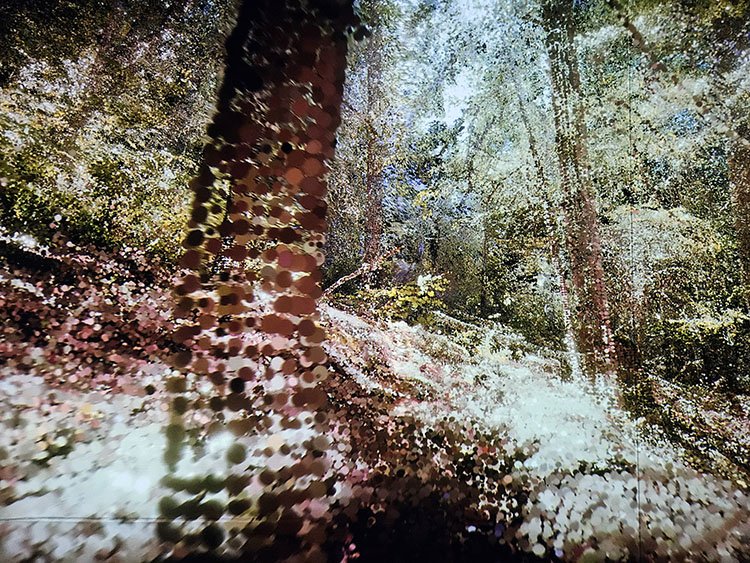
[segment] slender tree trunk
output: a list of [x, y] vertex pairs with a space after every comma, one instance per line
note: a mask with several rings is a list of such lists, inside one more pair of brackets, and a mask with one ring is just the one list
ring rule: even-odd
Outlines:
[[[480, 291], [480, 316], [485, 317], [488, 315], [489, 311], [487, 295], [488, 290], [487, 286], [489, 278], [488, 266], [489, 252], [488, 222], [491, 200], [499, 186], [499, 184], [491, 190], [491, 191], [484, 200], [482, 212], [484, 216], [482, 223], [482, 252], [481, 256]], [[474, 145], [470, 150], [470, 156], [466, 172], [467, 193], [474, 193], [475, 188], [474, 184], [475, 162], [477, 153], [482, 146], [486, 137], [497, 119], [493, 118], [485, 123], [481, 133], [473, 137], [474, 139]]]
[[543, 24], [547, 33], [546, 40], [550, 63], [553, 107], [556, 132], [556, 150], [560, 166], [563, 187], [566, 240], [572, 273], [573, 294], [576, 302], [576, 328], [578, 347], [583, 357], [585, 370], [590, 374], [602, 371], [612, 372], [614, 368], [613, 342], [610, 328], [607, 293], [604, 283], [603, 261], [594, 196], [591, 187], [587, 149], [587, 133], [581, 95], [580, 79], [574, 45], [574, 24], [569, 4], [553, 0], [547, 0], [542, 4]]
[[[366, 106], [365, 110], [367, 123], [366, 166], [366, 173], [365, 177], [367, 198], [365, 211], [366, 233], [363, 261], [367, 263], [373, 263], [379, 256], [383, 228], [382, 217], [383, 185], [383, 165], [382, 132], [378, 126], [379, 116], [378, 108], [382, 95], [381, 81], [382, 63], [382, 31], [376, 28], [369, 39], [366, 55], [367, 72], [366, 87]], [[375, 271], [370, 271], [365, 276], [365, 284], [369, 287], [374, 281]]]
[[561, 302], [563, 310], [563, 319], [569, 358], [571, 366], [576, 372], [579, 368], [579, 364], [571, 315], [570, 299], [568, 294], [564, 272], [562, 265], [563, 259], [559, 241], [559, 216], [554, 217], [550, 211], [548, 196], [551, 190], [551, 185], [546, 176], [538, 150], [536, 141], [520, 93], [520, 86], [514, 81], [520, 113], [526, 130], [531, 154], [536, 176], [542, 190], [543, 209], [545, 222], [551, 235], [551, 241], [550, 255], [557, 278]]
[[737, 236], [741, 273], [741, 280], [745, 304], [750, 310], [750, 143], [743, 140], [737, 140], [729, 142], [728, 168], [735, 214], [735, 225]]
[[487, 285], [488, 279], [488, 236], [487, 232], [488, 228], [488, 221], [486, 216], [483, 222], [482, 260], [481, 268], [481, 279], [480, 308], [480, 316], [484, 318], [488, 315]]

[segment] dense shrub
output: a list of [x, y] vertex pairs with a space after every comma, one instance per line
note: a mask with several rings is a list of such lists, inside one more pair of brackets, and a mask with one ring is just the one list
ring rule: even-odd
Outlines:
[[744, 393], [750, 392], [750, 314], [735, 310], [728, 310], [718, 317], [708, 315], [697, 318], [667, 320], [655, 323], [649, 328], [646, 342], [644, 367], [648, 372], [679, 383], [691, 385], [716, 385], [730, 391]]

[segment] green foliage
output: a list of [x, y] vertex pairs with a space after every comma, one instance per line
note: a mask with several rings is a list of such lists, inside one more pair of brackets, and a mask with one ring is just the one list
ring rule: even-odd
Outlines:
[[[0, 155], [0, 220], [5, 229], [30, 234], [43, 243], [49, 242], [56, 232], [63, 232], [72, 242], [108, 249], [126, 246], [142, 247], [168, 258], [175, 257], [177, 246], [173, 241], [180, 236], [185, 220], [183, 187], [192, 172], [191, 162], [160, 154], [142, 160], [137, 154], [128, 155], [127, 160], [109, 155], [94, 156], [80, 180], [85, 181], [82, 191], [76, 191], [71, 184], [77, 179], [72, 171], [42, 144], [27, 146], [17, 152], [8, 151]], [[159, 189], [150, 183], [150, 178], [161, 172], [160, 168], [170, 163], [176, 173], [182, 167], [182, 174], [172, 176], [172, 186]]]
[[172, 260], [177, 257], [190, 195], [186, 183], [195, 173], [222, 57], [222, 35], [231, 19], [233, 0], [192, 0], [176, 3], [128, 1], [119, 2], [37, 2], [17, 3], [0, 8], [0, 26], [9, 33], [0, 50], [1, 85], [0, 98], [0, 222], [8, 231], [30, 234], [44, 244], [58, 231], [77, 244], [89, 244], [104, 249], [136, 247]]
[[410, 324], [419, 323], [429, 324], [431, 312], [444, 309], [444, 304], [439, 297], [448, 289], [448, 281], [444, 277], [427, 274], [421, 276], [415, 281], [389, 289], [363, 291], [362, 298], [377, 303], [379, 313], [392, 320], [403, 320]]
[[0, 35], [3, 39], [0, 43], [0, 86], [4, 86], [27, 61], [27, 57], [57, 60], [74, 57], [83, 46], [96, 40], [98, 30], [104, 25], [108, 10], [107, 3], [92, 0], [76, 1], [48, 2], [44, 0], [4, 2], [0, 8]]
[[473, 313], [492, 318], [522, 334], [533, 345], [562, 349], [564, 345], [564, 327], [555, 274], [545, 257], [551, 245], [551, 238], [540, 209], [529, 203], [511, 206], [503, 203], [498, 204], [497, 210], [488, 216], [484, 224], [485, 249], [484, 268], [480, 278], [466, 301], [467, 306], [473, 307]]
[[[631, 341], [652, 374], [659, 374], [671, 380], [688, 384], [698, 383], [698, 370], [707, 369], [706, 383], [721, 379], [719, 365], [724, 362], [723, 372], [731, 379], [739, 364], [731, 359], [749, 346], [747, 336], [729, 329], [737, 320], [730, 322], [728, 315], [745, 314], [738, 268], [738, 251], [734, 234], [719, 220], [701, 219], [679, 207], [668, 211], [643, 208], [628, 208], [613, 225], [604, 231], [605, 244], [625, 254], [611, 253], [605, 265], [609, 275], [610, 301], [617, 336]], [[630, 227], [638, 235], [630, 255], [628, 239], [611, 238], [613, 230], [627, 233]], [[715, 324], [705, 323], [709, 319], [717, 319]]]
[[507, 317], [505, 324], [518, 331], [532, 344], [539, 346], [546, 346], [552, 349], [561, 350], [565, 347], [564, 341], [565, 331], [561, 309], [555, 304], [550, 304], [550, 297], [535, 293], [528, 293], [515, 296], [505, 313]]
[[[124, 166], [124, 162], [119, 158], [101, 157], [89, 165], [89, 173], [93, 181], [91, 193], [93, 197], [107, 197], [112, 198], [124, 195], [135, 179], [131, 178]], [[143, 203], [137, 200], [142, 197], [142, 194], [136, 194], [136, 204]]]
[[112, 243], [111, 232], [111, 216], [105, 208], [83, 207], [74, 195], [55, 189], [54, 167], [41, 147], [32, 145], [17, 153], [4, 153], [0, 158], [0, 218], [6, 229], [30, 234], [42, 242], [48, 242], [64, 221], [63, 229], [75, 243], [92, 244], [102, 247], [110, 247]]
[[750, 315], [741, 311], [728, 309], [717, 316], [709, 314], [695, 318], [667, 320], [653, 324], [647, 331], [644, 368], [649, 372], [669, 380], [688, 385], [717, 385], [725, 390], [737, 393], [750, 393]]

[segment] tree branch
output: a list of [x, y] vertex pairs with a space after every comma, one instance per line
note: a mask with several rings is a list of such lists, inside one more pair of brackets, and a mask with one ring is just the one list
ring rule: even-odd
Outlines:
[[365, 262], [355, 271], [341, 278], [335, 282], [324, 291], [321, 297], [322, 300], [325, 299], [339, 287], [348, 281], [366, 273], [374, 271], [380, 267], [386, 260], [402, 249], [402, 247], [396, 247], [384, 255], [377, 257], [372, 263]]

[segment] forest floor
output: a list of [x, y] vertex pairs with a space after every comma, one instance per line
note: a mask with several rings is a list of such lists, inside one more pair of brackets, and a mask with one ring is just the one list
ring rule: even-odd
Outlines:
[[[750, 500], [743, 481], [731, 481], [709, 471], [699, 472], [687, 463], [692, 454], [641, 420], [635, 421], [620, 407], [616, 382], [602, 378], [596, 381], [564, 373], [553, 354], [524, 352], [520, 336], [494, 323], [468, 323], [437, 313], [431, 330], [398, 322], [369, 319], [323, 304], [320, 315], [330, 337], [326, 348], [340, 379], [349, 390], [332, 402], [358, 397], [363, 409], [381, 410], [376, 416], [416, 419], [428, 425], [444, 420], [470, 420], [496, 437], [496, 443], [514, 461], [505, 478], [507, 483], [522, 482], [527, 492], [524, 505], [514, 507], [522, 519], [512, 528], [499, 525], [495, 533], [505, 542], [540, 557], [595, 561], [628, 559], [643, 551], [674, 560], [700, 559], [733, 561], [750, 556]], [[160, 499], [171, 494], [163, 479], [169, 472], [163, 460], [168, 403], [165, 381], [171, 370], [165, 364], [151, 363], [140, 381], [131, 381], [114, 394], [105, 388], [86, 391], [54, 387], [43, 377], [19, 373], [6, 365], [0, 375], [0, 561], [148, 561], [169, 550], [154, 534]], [[685, 416], [721, 426], [704, 434], [715, 437], [720, 430], [740, 452], [748, 440], [747, 417], [731, 417], [720, 410], [708, 411], [689, 397], [671, 396], [665, 383], [664, 393]], [[201, 445], [201, 462], [188, 459], [176, 471], [184, 476], [226, 473], [226, 437], [219, 432]], [[238, 519], [222, 517], [227, 528]], [[248, 463], [265, 463], [250, 456]]]
[[[592, 382], [579, 374], [562, 375], [559, 362], [547, 354], [519, 353], [521, 337], [495, 324], [480, 326], [443, 316], [438, 333], [400, 323], [376, 326], [356, 316], [331, 308], [324, 310], [332, 328], [332, 356], [346, 368], [347, 373], [372, 386], [368, 373], [390, 374], [381, 385], [400, 399], [393, 409], [393, 415], [411, 415], [433, 422], [447, 416], [474, 420], [499, 437], [507, 452], [522, 452], [512, 479], [530, 478], [532, 492], [524, 511], [524, 522], [515, 533], [521, 544], [540, 556], [546, 552], [541, 548], [552, 538], [556, 556], [577, 559], [585, 553], [592, 560], [618, 560], [636, 556], [641, 550], [674, 560], [688, 560], [698, 552], [711, 561], [750, 557], [750, 497], [741, 478], [738, 483], [695, 469], [695, 448], [688, 450], [669, 440], [663, 430], [641, 419], [636, 421], [621, 408], [616, 381], [604, 377]], [[676, 407], [670, 415], [684, 420], [684, 439], [693, 420], [704, 422], [700, 430], [714, 442], [722, 435], [728, 448], [746, 452], [749, 445], [748, 416], [731, 418], [737, 410], [707, 409], [707, 398], [673, 397]], [[702, 452], [731, 468], [732, 463], [717, 450], [707, 445]], [[578, 550], [570, 548], [571, 543], [578, 543]], [[372, 364], [382, 362], [374, 371]]]

